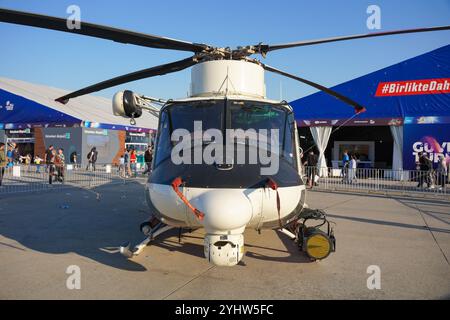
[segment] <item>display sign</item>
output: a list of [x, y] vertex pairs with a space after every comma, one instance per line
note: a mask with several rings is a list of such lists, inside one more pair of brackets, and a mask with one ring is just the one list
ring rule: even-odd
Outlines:
[[49, 134], [45, 134], [44, 137], [46, 139], [70, 139], [71, 137], [71, 136], [70, 132], [67, 132], [63, 133], [59, 133]]
[[86, 134], [93, 135], [98, 135], [107, 136], [108, 134], [108, 130], [106, 129], [85, 129], [82, 131]]
[[434, 79], [412, 80], [404, 81], [382, 82], [378, 84], [377, 90], [375, 96], [378, 97], [399, 96], [416, 95], [433, 94], [437, 94], [450, 93], [450, 78], [442, 78], [440, 79]]
[[145, 137], [146, 135], [146, 133], [144, 132], [136, 133], [138, 132], [128, 132], [128, 135], [132, 136], [141, 137]]
[[403, 124], [403, 118], [373, 118], [375, 119], [359, 118], [357, 117], [352, 119], [325, 119], [303, 120], [297, 120], [297, 125], [300, 127], [305, 127], [328, 126], [343, 126], [341, 125], [350, 126], [399, 126]]
[[420, 152], [426, 152], [436, 168], [439, 159], [438, 155], [444, 155], [449, 163], [450, 159], [450, 124], [409, 124], [404, 126], [403, 161], [403, 168], [406, 170], [416, 170], [416, 162], [418, 161]]
[[7, 130], [7, 134], [30, 134], [31, 132], [30, 128], [26, 128], [26, 129], [9, 130]]

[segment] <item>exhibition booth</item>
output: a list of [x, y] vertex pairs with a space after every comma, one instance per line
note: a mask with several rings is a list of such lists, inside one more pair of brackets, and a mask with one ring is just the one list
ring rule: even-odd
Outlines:
[[64, 104], [54, 101], [54, 99], [67, 93], [67, 91], [46, 86], [10, 79], [0, 78], [0, 142], [14, 143], [18, 146], [20, 155], [36, 155], [43, 157], [45, 151], [50, 145], [64, 149], [66, 159], [71, 159], [75, 152], [79, 162], [84, 163], [88, 160], [86, 156], [93, 146], [98, 150], [98, 163], [117, 163], [125, 147], [138, 149], [142, 151], [154, 138], [158, 122], [158, 118], [148, 113], [137, 119], [135, 125], [131, 125], [128, 118], [114, 116], [110, 99], [88, 95], [79, 97]]
[[311, 136], [310, 145], [314, 144], [319, 154], [319, 167], [338, 167], [342, 165], [342, 154], [345, 149], [359, 157], [359, 167], [399, 170], [415, 170], [419, 152], [424, 151], [428, 153], [435, 164], [440, 153], [450, 158], [450, 44], [432, 51], [335, 86], [332, 89], [356, 101], [365, 107], [366, 111], [356, 115], [353, 108], [323, 92], [319, 92], [291, 102], [299, 128], [301, 138], [306, 139]]

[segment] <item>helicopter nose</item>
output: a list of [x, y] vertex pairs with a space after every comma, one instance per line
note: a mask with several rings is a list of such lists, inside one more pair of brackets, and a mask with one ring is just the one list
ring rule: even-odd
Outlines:
[[204, 219], [204, 227], [208, 233], [220, 231], [226, 232], [229, 231], [235, 231], [241, 233], [252, 217], [252, 206], [250, 200], [243, 194], [234, 192], [227, 190], [212, 190], [207, 192], [200, 197], [201, 206], [202, 210], [205, 214]]

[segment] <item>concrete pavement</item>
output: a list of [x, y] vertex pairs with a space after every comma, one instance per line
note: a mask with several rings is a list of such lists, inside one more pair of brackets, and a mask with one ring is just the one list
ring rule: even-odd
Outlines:
[[[28, 298], [35, 299], [231, 299], [437, 299], [450, 297], [450, 203], [428, 200], [397, 199], [381, 197], [309, 191], [306, 202], [312, 207], [324, 209], [336, 224], [337, 251], [324, 261], [311, 263], [287, 237], [274, 231], [263, 231], [261, 235], [252, 230], [245, 231], [246, 255], [241, 264], [231, 268], [212, 267], [203, 257], [203, 230], [183, 234], [180, 244], [175, 230], [145, 249], [141, 255], [130, 262], [117, 253], [117, 247], [126, 241], [138, 242], [143, 239], [137, 227], [147, 216], [142, 183], [137, 182], [124, 185], [108, 185], [97, 188], [95, 192], [83, 189], [71, 189], [26, 195], [9, 195], [0, 197], [0, 299]], [[66, 268], [71, 265], [78, 265], [81, 271], [81, 290], [68, 290]], [[367, 268], [371, 265], [378, 265], [381, 271], [381, 290], [367, 289]]]

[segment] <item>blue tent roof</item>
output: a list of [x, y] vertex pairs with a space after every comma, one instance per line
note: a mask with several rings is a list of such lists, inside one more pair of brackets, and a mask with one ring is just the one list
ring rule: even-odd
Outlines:
[[[439, 91], [434, 94], [410, 94], [398, 93], [393, 96], [377, 93], [377, 89], [380, 83], [386, 82], [405, 81], [425, 80], [436, 79], [442, 84], [445, 79], [450, 83], [450, 44], [432, 51], [360, 77], [333, 87], [332, 89], [349, 97], [366, 107], [367, 111], [358, 115], [356, 119], [369, 119], [419, 117], [425, 116], [434, 117], [450, 116], [450, 91], [445, 89]], [[319, 92], [291, 102], [297, 120], [341, 119], [347, 119], [354, 115], [354, 109], [342, 102], [322, 92]]]

